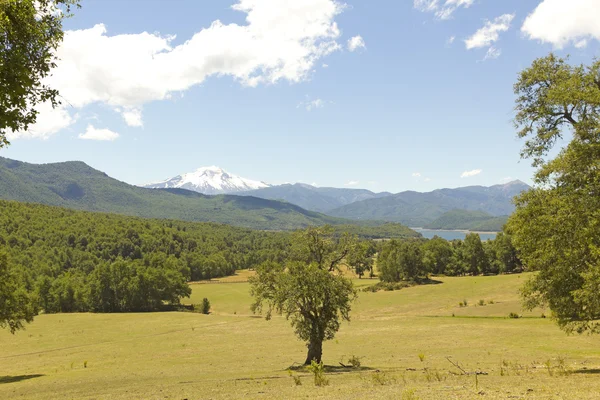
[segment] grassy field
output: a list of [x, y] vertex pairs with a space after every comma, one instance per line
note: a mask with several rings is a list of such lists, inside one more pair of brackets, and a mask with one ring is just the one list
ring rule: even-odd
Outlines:
[[[228, 282], [194, 284], [190, 303], [198, 303], [207, 296], [213, 305], [213, 315], [186, 313], [40, 315], [25, 331], [13, 335], [0, 331], [0, 399], [115, 399], [328, 398], [352, 399], [375, 398], [421, 399], [596, 399], [600, 390], [600, 347], [595, 336], [566, 336], [547, 318], [542, 318], [543, 310], [521, 313], [518, 290], [527, 275], [463, 278], [440, 278], [441, 284], [415, 287], [396, 292], [362, 293], [354, 307], [352, 322], [344, 324], [336, 339], [324, 345], [324, 360], [329, 366], [329, 386], [315, 388], [308, 372], [294, 372], [303, 385], [297, 387], [286, 368], [304, 360], [306, 348], [296, 337], [283, 317], [267, 321], [251, 314], [247, 283], [240, 283], [246, 275], [242, 273]], [[352, 355], [361, 357], [363, 369], [355, 370], [340, 369], [338, 361], [345, 362]], [[480, 371], [488, 375], [464, 375], [448, 358], [467, 372]], [[360, 287], [376, 282], [368, 280], [354, 280]], [[506, 318], [511, 311], [523, 315], [518, 319]], [[467, 307], [458, 306], [466, 299]], [[480, 299], [487, 305], [478, 306]]]

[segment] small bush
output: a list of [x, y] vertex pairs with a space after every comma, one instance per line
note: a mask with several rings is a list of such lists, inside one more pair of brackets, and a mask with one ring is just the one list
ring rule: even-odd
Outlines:
[[544, 364], [547, 369], [549, 376], [553, 376], [552, 363], [550, 359], [549, 358]]
[[519, 314], [512, 312], [509, 314], [509, 318], [513, 319], [517, 319], [520, 318]]
[[485, 300], [481, 299], [480, 301], [479, 299], [479, 306], [484, 306], [486, 305]]
[[354, 355], [352, 355], [348, 360], [348, 364], [357, 369], [361, 367], [361, 358]]
[[313, 359], [310, 366], [308, 366], [308, 370], [314, 375], [314, 385], [320, 387], [329, 385], [329, 381], [325, 376], [324, 370], [324, 366], [323, 362], [319, 363], [316, 363]]
[[422, 362], [424, 362], [426, 357], [425, 354], [421, 353], [419, 355], [418, 353], [419, 360]]
[[85, 369], [86, 367], [87, 369], [88, 363], [88, 361], [84, 361], [83, 365]]
[[382, 386], [386, 385], [391, 384], [393, 383], [393, 379], [388, 376], [385, 372], [377, 371], [372, 374], [372, 381], [374, 385], [378, 385]]
[[291, 378], [292, 376], [295, 386], [301, 386], [302, 384], [300, 377], [293, 374], [292, 370], [288, 370], [288, 373]]
[[210, 312], [211, 306], [210, 301], [206, 298], [204, 298], [200, 307], [201, 313], [204, 314], [209, 314]]
[[425, 376], [427, 381], [429, 382], [436, 381], [441, 382], [445, 380], [445, 376], [442, 375], [438, 370], [434, 369], [432, 370], [428, 368], [425, 368]]
[[468, 305], [468, 301], [466, 299], [462, 301], [464, 302], [463, 303], [466, 308]]
[[417, 285], [417, 282], [412, 282], [402, 281], [400, 282], [378, 282], [377, 284], [367, 287], [362, 290], [365, 292], [377, 292], [382, 290], [385, 291], [390, 291], [401, 290], [401, 289]]
[[496, 303], [495, 302], [494, 300], [490, 300], [489, 299], [488, 304], [492, 305]]
[[459, 307], [462, 307], [460, 308], [465, 307], [465, 304], [463, 302], [459, 302]]

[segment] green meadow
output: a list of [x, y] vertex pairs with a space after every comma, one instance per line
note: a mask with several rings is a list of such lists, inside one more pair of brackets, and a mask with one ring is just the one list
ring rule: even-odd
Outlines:
[[[287, 369], [304, 361], [307, 347], [295, 337], [287, 321], [279, 316], [269, 321], [251, 314], [249, 284], [241, 282], [247, 273], [219, 283], [192, 284], [192, 297], [185, 302], [197, 304], [206, 296], [212, 303], [212, 315], [189, 313], [85, 314], [39, 315], [25, 330], [13, 335], [4, 330], [0, 331], [0, 399], [209, 399], [242, 398], [272, 399], [297, 398], [358, 399], [371, 398], [418, 399], [597, 399], [600, 392], [600, 347], [595, 336], [566, 336], [547, 316], [546, 310], [522, 313], [518, 291], [528, 274], [485, 277], [436, 278], [442, 283], [409, 288], [392, 292], [361, 292], [352, 312], [352, 322], [343, 324], [335, 340], [324, 343], [324, 358], [329, 386], [315, 387], [311, 373], [299, 368]], [[361, 368], [342, 368], [352, 355], [361, 358]], [[354, 279], [358, 288], [374, 284], [376, 280]], [[510, 313], [518, 314], [521, 318], [507, 318]]]

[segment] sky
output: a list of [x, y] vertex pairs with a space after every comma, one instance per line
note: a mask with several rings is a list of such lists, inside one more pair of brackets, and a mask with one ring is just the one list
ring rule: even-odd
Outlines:
[[437, 188], [496, 184], [516, 179], [530, 183], [534, 171], [527, 160], [520, 160], [521, 143], [512, 122], [515, 96], [512, 89], [519, 72], [550, 52], [569, 57], [572, 63], [589, 63], [600, 54], [600, 0], [280, 0], [81, 0], [82, 7], [65, 23], [66, 37], [57, 54], [60, 60], [47, 83], [61, 92], [62, 104], [57, 110], [43, 104], [36, 124], [26, 132], [10, 132], [11, 146], [0, 150], [0, 156], [35, 163], [81, 160], [115, 178], [135, 185], [158, 181], [214, 164], [232, 173], [273, 184], [301, 182], [323, 186], [364, 188], [375, 191], [432, 190]]

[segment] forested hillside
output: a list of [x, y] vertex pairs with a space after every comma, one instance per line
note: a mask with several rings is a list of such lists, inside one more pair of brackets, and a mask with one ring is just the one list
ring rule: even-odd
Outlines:
[[[104, 173], [96, 170], [81, 162], [70, 162], [40, 165], [25, 163], [0, 157], [0, 199], [60, 206], [82, 210], [107, 212], [149, 218], [161, 218], [205, 222], [215, 222], [255, 229], [274, 230], [291, 230], [303, 228], [310, 225], [341, 225], [356, 224], [356, 222], [308, 211], [290, 203], [247, 196], [222, 195], [216, 196], [208, 196], [182, 189], [146, 189], [130, 185], [111, 178]], [[390, 237], [416, 236], [415, 232], [396, 223]], [[358, 224], [372, 227], [384, 224], [384, 222], [365, 221]], [[385, 231], [389, 233], [393, 226], [387, 224]]]
[[165, 220], [152, 220], [116, 215], [76, 211], [55, 207], [0, 201], [0, 253], [5, 252], [12, 271], [20, 276], [23, 285], [36, 296], [42, 309], [47, 312], [96, 311], [108, 312], [121, 311], [146, 311], [159, 309], [163, 303], [177, 304], [180, 298], [189, 294], [188, 281], [234, 274], [236, 269], [249, 268], [268, 260], [281, 260], [289, 243], [289, 235], [285, 233], [263, 232], [211, 223], [195, 223]]
[[529, 186], [520, 181], [514, 181], [506, 184], [488, 187], [480, 186], [473, 186], [454, 189], [440, 189], [426, 193], [422, 193], [411, 191], [403, 192], [385, 197], [360, 201], [329, 211], [328, 214], [333, 216], [358, 220], [383, 220], [397, 222], [414, 227], [422, 227], [434, 221], [448, 211], [455, 210], [483, 211], [494, 216], [501, 216], [510, 215], [514, 209], [513, 198], [524, 191], [528, 190]]
[[500, 232], [508, 220], [507, 216], [496, 217], [482, 211], [452, 210], [447, 212], [432, 222], [423, 227], [427, 229], [456, 229], [486, 232]]

